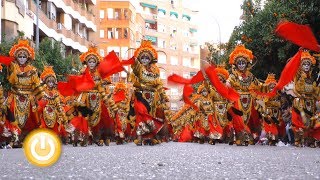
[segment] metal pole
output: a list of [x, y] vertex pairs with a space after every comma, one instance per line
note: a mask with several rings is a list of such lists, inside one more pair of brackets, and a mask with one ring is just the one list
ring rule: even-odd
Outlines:
[[36, 0], [36, 49], [38, 52], [39, 48], [39, 0]]
[[216, 18], [214, 16], [213, 18], [214, 20], [218, 26], [219, 34], [219, 47], [220, 45], [219, 50], [219, 56], [221, 56], [221, 32], [220, 25]]

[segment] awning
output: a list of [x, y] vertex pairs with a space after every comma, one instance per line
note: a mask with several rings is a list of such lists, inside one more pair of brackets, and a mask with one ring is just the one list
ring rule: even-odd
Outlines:
[[191, 17], [189, 15], [183, 14], [182, 17], [184, 17], [188, 19], [190, 22]]
[[163, 12], [163, 14], [166, 14], [166, 10], [162, 9], [158, 9], [158, 12]]
[[156, 21], [152, 20], [150, 20], [146, 19], [145, 22], [148, 23], [152, 24], [156, 24]]
[[171, 11], [170, 14], [170, 16], [173, 15], [177, 16], [175, 17], [178, 18], [178, 13], [174, 12]]
[[156, 9], [158, 7], [155, 5], [144, 3], [140, 3], [141, 6], [146, 7], [153, 9]]
[[151, 41], [151, 42], [156, 43], [157, 41], [157, 37], [145, 35], [144, 38], [145, 39]]
[[190, 32], [195, 33], [193, 32], [197, 32], [197, 29], [191, 28], [190, 27]]

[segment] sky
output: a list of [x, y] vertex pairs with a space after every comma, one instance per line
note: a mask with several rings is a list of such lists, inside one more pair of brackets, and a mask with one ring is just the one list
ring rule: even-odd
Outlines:
[[[244, 0], [183, 0], [183, 4], [190, 9], [198, 11], [197, 16], [194, 20], [198, 26], [198, 39], [200, 44], [207, 42], [219, 43], [220, 39], [220, 35], [221, 33], [221, 43], [228, 42], [230, 36], [235, 26], [240, 25], [240, 17], [242, 12], [240, 7]], [[219, 25], [220, 26], [220, 34], [219, 32]]]

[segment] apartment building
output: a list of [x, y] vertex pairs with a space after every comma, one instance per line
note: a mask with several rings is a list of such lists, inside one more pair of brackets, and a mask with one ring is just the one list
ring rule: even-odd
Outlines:
[[[134, 0], [119, 0], [99, 0], [98, 4], [100, 21], [99, 30], [99, 44], [100, 54], [103, 56], [113, 50], [122, 58], [125, 59], [132, 57], [134, 50], [127, 50], [139, 46], [142, 39], [146, 39], [150, 40], [156, 49], [166, 53], [159, 52], [158, 57], [158, 64], [161, 69], [160, 75], [166, 87], [171, 88], [166, 92], [171, 98], [171, 109], [178, 110], [183, 103], [181, 99], [182, 86], [174, 86], [167, 84], [167, 78], [170, 74], [175, 73], [187, 78], [193, 76], [200, 68], [200, 49], [196, 39], [197, 27], [191, 19], [196, 13], [182, 6], [182, 0]], [[124, 79], [128, 76], [124, 73], [112, 77], [114, 81], [120, 80], [119, 76]]]
[[171, 98], [171, 110], [178, 110], [183, 103], [181, 99], [181, 95], [183, 88], [182, 86], [175, 86], [171, 85], [166, 82], [168, 76], [174, 73], [178, 74], [186, 78], [192, 77], [200, 68], [200, 49], [196, 38], [197, 28], [196, 23], [192, 21], [196, 13], [190, 9], [183, 7], [182, 0], [140, 0], [140, 6], [142, 11], [141, 13], [145, 21], [145, 39], [151, 40], [156, 48], [165, 52], [167, 54], [159, 53], [158, 58], [158, 63], [161, 68], [160, 75], [164, 82], [164, 84], [170, 89], [166, 92]]
[[[61, 41], [63, 45], [63, 49], [66, 53], [66, 54], [83, 52], [87, 51], [87, 47], [92, 43], [96, 43], [96, 36], [97, 30], [96, 19], [96, 0], [39, 0], [39, 21], [39, 38], [40, 40], [46, 37], [52, 38], [54, 40]], [[23, 32], [26, 37], [35, 41], [36, 39], [36, 24], [37, 20], [36, 11], [37, 6], [35, 0], [2, 0], [1, 29], [2, 34], [5, 34], [5, 38], [9, 39], [18, 35], [19, 32]]]
[[[134, 50], [128, 50], [131, 48], [135, 48], [140, 45], [139, 41], [143, 38], [144, 30], [144, 20], [141, 15], [137, 12], [136, 8], [131, 1], [121, 1], [99, 0], [99, 17], [100, 21], [99, 26], [99, 47], [100, 55], [103, 56], [107, 55], [110, 51], [114, 51], [123, 59], [127, 59], [133, 56]], [[113, 81], [119, 81], [121, 77], [124, 81], [127, 77], [126, 73], [122, 72], [113, 76]]]

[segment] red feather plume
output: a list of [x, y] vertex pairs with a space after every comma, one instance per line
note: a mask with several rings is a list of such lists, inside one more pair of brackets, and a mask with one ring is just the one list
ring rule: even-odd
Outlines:
[[121, 102], [121, 101], [125, 100], [126, 96], [125, 95], [125, 90], [122, 90], [117, 92], [113, 95], [115, 103]]
[[206, 69], [205, 71], [209, 79], [212, 84], [216, 89], [221, 96], [231, 101], [237, 101], [240, 97], [239, 95], [233, 88], [225, 86], [220, 80], [215, 70], [215, 67], [211, 66], [207, 68]]
[[123, 71], [124, 69], [121, 62], [120, 61], [118, 57], [114, 51], [111, 51], [98, 66], [98, 70], [100, 74], [103, 79], [112, 75], [119, 72]]
[[0, 63], [5, 65], [7, 66], [11, 65], [9, 64], [15, 59], [12, 57], [4, 56], [0, 56]]
[[320, 51], [320, 47], [311, 29], [308, 25], [301, 25], [296, 23], [285, 21], [287, 22], [282, 22], [278, 24], [275, 33], [279, 36], [285, 39], [290, 41], [295, 44], [314, 51], [318, 52]]
[[70, 84], [71, 83], [65, 82], [58, 82], [57, 87], [57, 88], [61, 95], [66, 96], [71, 96], [75, 94], [75, 90], [73, 88]]

